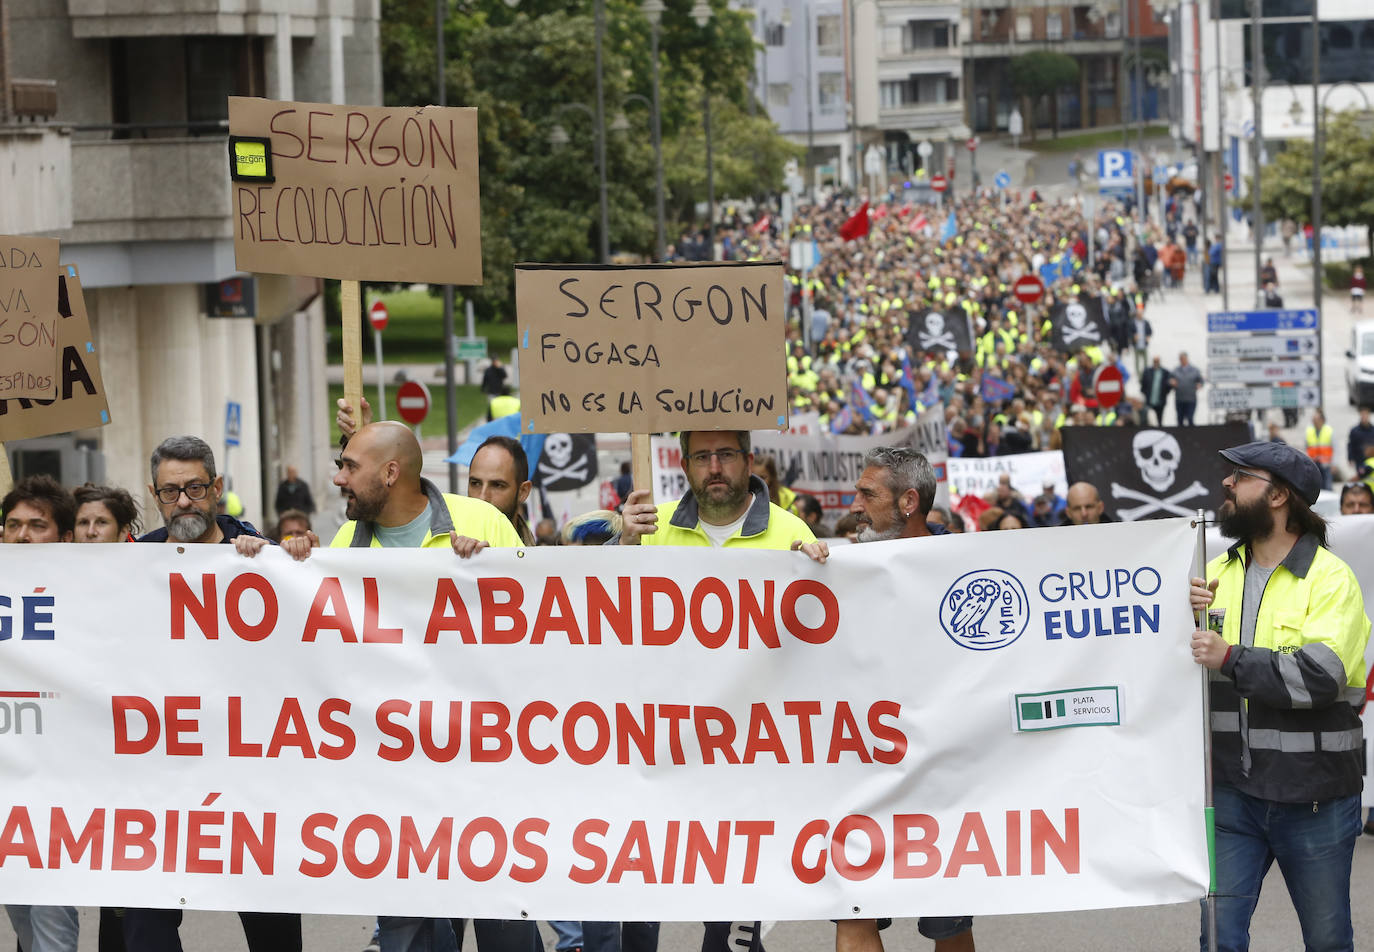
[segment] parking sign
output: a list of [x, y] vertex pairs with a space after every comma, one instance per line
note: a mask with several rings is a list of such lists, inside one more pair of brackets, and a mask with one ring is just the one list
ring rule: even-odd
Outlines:
[[1104, 194], [1129, 194], [1134, 192], [1134, 179], [1133, 156], [1131, 150], [1115, 149], [1103, 149], [1098, 152], [1098, 175], [1100, 192]]

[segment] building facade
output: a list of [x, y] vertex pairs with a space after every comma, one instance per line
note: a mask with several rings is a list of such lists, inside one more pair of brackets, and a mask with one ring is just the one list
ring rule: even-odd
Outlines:
[[[65, 154], [66, 168], [50, 176], [53, 188], [26, 209], [0, 204], [0, 233], [41, 232], [62, 240], [62, 262], [78, 265], [110, 406], [111, 423], [96, 430], [7, 445], [18, 478], [43, 465], [26, 447], [83, 447], [96, 462], [85, 470], [57, 473], [66, 484], [93, 477], [136, 491], [148, 482], [147, 455], [164, 436], [188, 432], [208, 439], [253, 522], [272, 523], [269, 494], [284, 464], [295, 464], [320, 492], [330, 479], [323, 304], [318, 280], [272, 275], [238, 275], [234, 262], [227, 151], [227, 96], [241, 95], [290, 100], [380, 104], [381, 90], [378, 32], [379, 0], [79, 0], [0, 0], [9, 76], [56, 81], [56, 110], [43, 132], [53, 140], [45, 147]], [[34, 151], [33, 130], [11, 122], [0, 130], [0, 178], [9, 176], [11, 155]], [[213, 317], [211, 302], [224, 281], [246, 278], [230, 287], [251, 292], [246, 317]], [[225, 411], [231, 403], [242, 409], [237, 446], [228, 446]], [[145, 521], [156, 521], [152, 497], [141, 494]], [[0, 180], [0, 194], [11, 193], [20, 182]]]

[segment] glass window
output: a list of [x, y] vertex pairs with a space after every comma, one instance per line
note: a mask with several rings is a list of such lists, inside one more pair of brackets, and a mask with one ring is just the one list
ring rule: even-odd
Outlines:
[[816, 16], [816, 31], [817, 53], [821, 56], [843, 56], [843, 34], [841, 17], [836, 13]]
[[1031, 17], [1027, 14], [1018, 14], [1016, 18], [1016, 37], [1018, 41], [1029, 41], [1032, 35], [1031, 22]]
[[818, 74], [818, 111], [823, 115], [835, 114], [843, 109], [844, 96], [843, 89], [843, 74], [839, 72], [823, 72]]
[[785, 108], [790, 105], [791, 83], [770, 83], [768, 87], [768, 102], [770, 107]]
[[[1374, 19], [1321, 22], [1321, 83], [1356, 82], [1374, 82], [1374, 58], [1366, 54], [1374, 44]], [[1283, 23], [1265, 23], [1263, 29], [1264, 70], [1271, 80], [1310, 86], [1312, 72], [1311, 21], [1296, 21]], [[1245, 23], [1243, 31], [1247, 76], [1250, 68], [1250, 25]]]
[[772, 47], [779, 47], [784, 45], [785, 39], [785, 25], [779, 22], [766, 23], [765, 34], [765, 45]]
[[1046, 16], [1046, 35], [1049, 40], [1059, 40], [1063, 39], [1063, 21], [1061, 15], [1057, 13], [1051, 13]]

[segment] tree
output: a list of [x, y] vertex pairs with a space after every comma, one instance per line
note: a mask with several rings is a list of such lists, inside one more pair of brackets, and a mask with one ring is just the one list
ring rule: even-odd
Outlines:
[[1060, 123], [1057, 92], [1066, 86], [1070, 86], [1078, 82], [1079, 68], [1077, 61], [1067, 54], [1045, 50], [1036, 50], [1012, 58], [1010, 62], [1010, 78], [1012, 87], [1018, 94], [1029, 99], [1031, 108], [1027, 111], [1032, 143], [1036, 139], [1035, 107], [1042, 96], [1051, 96], [1050, 110], [1053, 135], [1058, 136]]
[[[513, 9], [503, 0], [450, 1], [445, 38], [448, 103], [478, 107], [484, 282], [474, 298], [486, 314], [510, 312], [515, 261], [582, 262], [597, 260], [599, 218], [595, 136], [590, 117], [569, 103], [594, 104], [595, 88], [593, 0], [523, 0]], [[707, 27], [698, 27], [689, 14], [692, 0], [668, 0], [660, 26], [661, 118], [669, 217], [690, 220], [694, 202], [705, 196], [701, 114], [703, 83], [711, 88], [718, 194], [756, 195], [781, 186], [783, 162], [793, 154], [768, 120], [747, 116], [754, 48], [747, 12], [731, 10], [720, 0]], [[606, 0], [603, 82], [607, 127], [623, 108], [630, 131], [605, 133], [611, 249], [645, 255], [653, 251], [655, 230], [654, 173], [650, 114], [635, 95], [652, 98], [650, 28], [636, 0]], [[385, 98], [389, 105], [435, 102], [436, 65], [433, 0], [383, 0], [381, 31]], [[567, 133], [567, 144], [555, 149], [549, 139], [556, 124]]]
[[[1355, 109], [1328, 116], [1325, 128], [1321, 168], [1323, 224], [1336, 226], [1365, 225], [1374, 233], [1374, 132]], [[1266, 220], [1273, 221], [1288, 218], [1301, 222], [1311, 222], [1313, 146], [1309, 140], [1291, 140], [1262, 167], [1260, 176], [1261, 206]], [[1246, 183], [1252, 188], [1252, 177]]]

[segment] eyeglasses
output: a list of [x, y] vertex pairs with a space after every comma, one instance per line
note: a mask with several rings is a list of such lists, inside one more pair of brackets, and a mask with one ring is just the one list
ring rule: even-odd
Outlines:
[[155, 492], [159, 500], [165, 504], [175, 504], [183, 492], [191, 501], [197, 501], [205, 499], [213, 483], [205, 482], [193, 482], [181, 486], [169, 485], [158, 488]]
[[708, 466], [713, 456], [717, 459], [722, 466], [728, 466], [740, 460], [744, 455], [739, 449], [723, 449], [715, 451], [702, 451], [688, 455], [688, 460], [693, 464], [699, 466]]
[[1242, 477], [1249, 477], [1261, 480], [1272, 484], [1273, 480], [1250, 471], [1238, 467], [1234, 467], [1229, 476], [1233, 481], [1238, 483]]

